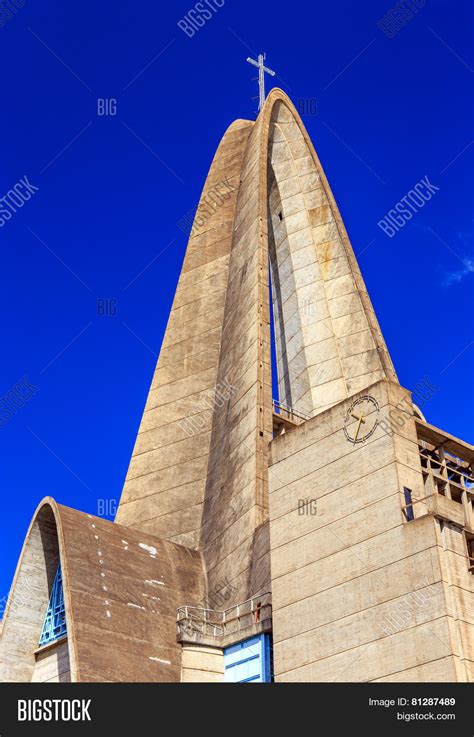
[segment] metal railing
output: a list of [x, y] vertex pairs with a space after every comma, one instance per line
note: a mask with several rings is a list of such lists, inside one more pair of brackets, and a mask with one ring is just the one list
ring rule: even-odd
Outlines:
[[[444, 503], [445, 511], [453, 504], [461, 509], [464, 517], [464, 526], [468, 529], [474, 529], [474, 478], [472, 470], [472, 465], [468, 457], [464, 458], [444, 448], [443, 443], [427, 448], [427, 443], [423, 442], [419, 449], [421, 468], [426, 500], [432, 497], [442, 497], [448, 500]], [[452, 506], [452, 513], [457, 519], [458, 515]]]
[[310, 416], [305, 413], [299, 410], [297, 410], [282, 403], [277, 400], [273, 399], [272, 401], [273, 411], [278, 414], [286, 415], [290, 420], [294, 417], [305, 421], [310, 419]]
[[271, 616], [271, 594], [267, 592], [259, 596], [255, 596], [243, 602], [224, 610], [216, 610], [187, 605], [179, 607], [177, 611], [177, 626], [179, 635], [222, 637], [230, 630], [239, 630], [242, 626], [242, 622], [246, 617], [245, 626], [256, 625]]

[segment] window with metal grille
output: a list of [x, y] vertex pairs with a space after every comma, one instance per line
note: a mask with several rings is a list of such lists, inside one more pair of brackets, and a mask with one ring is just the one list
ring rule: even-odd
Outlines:
[[61, 567], [59, 564], [55, 577], [45, 618], [39, 642], [40, 647], [48, 644], [64, 636], [67, 632], [64, 600]]

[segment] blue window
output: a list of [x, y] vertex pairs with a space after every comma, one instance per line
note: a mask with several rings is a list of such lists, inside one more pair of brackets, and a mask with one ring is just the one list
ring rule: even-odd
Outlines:
[[54, 580], [48, 607], [43, 626], [39, 642], [40, 647], [48, 644], [64, 636], [67, 632], [61, 569], [59, 564]]
[[242, 642], [224, 649], [224, 669], [225, 673], [224, 680], [228, 682], [240, 683], [249, 682], [259, 683], [271, 681], [271, 652], [270, 635], [263, 634], [249, 639]]

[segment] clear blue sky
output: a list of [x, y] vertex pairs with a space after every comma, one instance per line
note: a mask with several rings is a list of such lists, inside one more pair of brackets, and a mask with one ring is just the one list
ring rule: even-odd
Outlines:
[[[474, 340], [472, 326], [474, 253], [472, 209], [472, 70], [474, 66], [470, 4], [467, 0], [431, 0], [391, 39], [376, 26], [393, 4], [389, 0], [325, 2], [230, 0], [190, 39], [176, 24], [192, 6], [190, 0], [166, 3], [107, 0], [94, 4], [26, 1], [25, 6], [0, 24], [2, 87], [0, 198], [25, 175], [39, 190], [0, 230], [2, 260], [0, 302], [2, 312], [0, 390], [2, 396], [26, 375], [40, 390], [0, 431], [2, 510], [0, 521], [0, 598], [7, 594], [27, 526], [38, 500], [50, 493], [60, 502], [97, 515], [99, 499], [119, 498], [187, 242], [176, 222], [195, 204], [219, 139], [233, 119], [256, 117], [254, 70], [244, 61], [249, 53], [267, 52], [267, 63], [280, 74], [275, 82], [293, 98], [316, 98], [318, 114], [303, 116], [335, 193], [402, 384], [411, 389], [425, 374], [441, 389], [425, 409], [428, 421], [472, 442]], [[426, 174], [439, 191], [392, 240], [377, 227], [378, 220]], [[116, 298], [119, 314], [109, 317], [97, 316], [97, 298]], [[117, 116], [97, 116], [97, 98], [117, 98]]]

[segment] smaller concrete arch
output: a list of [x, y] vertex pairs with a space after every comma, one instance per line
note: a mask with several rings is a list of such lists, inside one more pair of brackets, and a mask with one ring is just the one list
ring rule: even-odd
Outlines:
[[[28, 682], [33, 681], [177, 681], [180, 677], [182, 647], [176, 640], [176, 610], [183, 603], [205, 601], [206, 578], [200, 553], [107, 520], [60, 505], [48, 496], [38, 506], [27, 534], [13, 583], [0, 642], [0, 681]], [[67, 631], [67, 638], [40, 649], [38, 645], [51, 590], [59, 561], [61, 562]]]
[[[58, 506], [52, 498], [47, 497], [41, 501], [34, 514], [27, 533], [16, 571], [4, 615], [2, 633], [0, 641], [0, 681], [16, 681], [27, 682], [33, 680], [37, 661], [34, 653], [39, 647], [39, 641], [57, 568], [61, 561], [65, 599], [67, 598], [67, 570], [62, 541], [61, 519]], [[69, 672], [71, 659], [68, 651], [65, 659], [68, 663], [65, 669], [68, 674], [66, 680], [70, 681]], [[69, 631], [69, 607], [66, 601], [66, 620]]]

